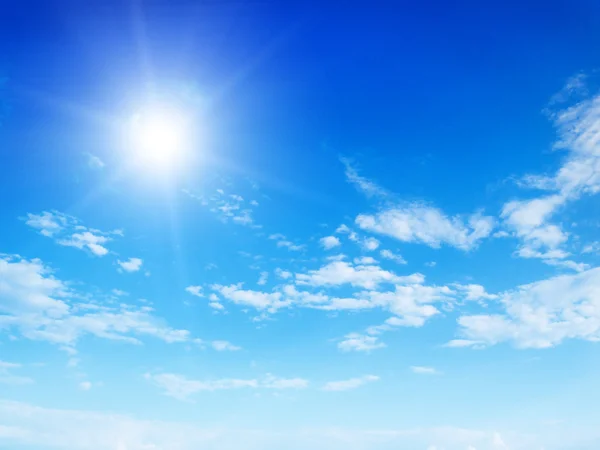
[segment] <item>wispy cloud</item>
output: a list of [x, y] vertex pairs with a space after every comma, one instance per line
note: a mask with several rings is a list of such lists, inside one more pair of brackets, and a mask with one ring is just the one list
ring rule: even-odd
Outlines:
[[255, 223], [253, 215], [253, 207], [259, 206], [257, 202], [244, 199], [241, 195], [235, 194], [228, 194], [222, 189], [217, 189], [212, 193], [207, 195], [194, 193], [186, 188], [181, 191], [190, 198], [199, 201], [201, 205], [205, 206], [223, 222], [229, 222], [254, 228], [261, 228], [261, 226]]
[[440, 373], [438, 370], [432, 367], [424, 366], [411, 366], [410, 369], [413, 373], [423, 375], [439, 375]]
[[118, 230], [110, 232], [104, 232], [96, 229], [84, 227], [79, 220], [74, 217], [55, 211], [45, 211], [39, 214], [31, 214], [30, 212], [24, 220], [27, 225], [39, 231], [41, 235], [51, 238], [59, 245], [66, 246], [88, 251], [97, 256], [104, 256], [110, 252], [105, 245], [115, 236], [123, 236], [122, 231]]
[[338, 381], [331, 381], [325, 384], [322, 389], [326, 391], [343, 391], [352, 390], [360, 387], [368, 383], [371, 383], [379, 380], [380, 378], [374, 375], [365, 375], [365, 376]]
[[262, 378], [258, 379], [243, 379], [227, 378], [202, 381], [187, 378], [181, 375], [169, 373], [161, 373], [155, 374], [147, 373], [143, 376], [149, 381], [162, 389], [165, 395], [173, 397], [179, 400], [189, 401], [191, 396], [204, 391], [210, 391], [240, 389], [273, 389], [277, 390], [284, 389], [302, 389], [308, 387], [308, 381], [301, 378], [281, 378], [268, 374]]

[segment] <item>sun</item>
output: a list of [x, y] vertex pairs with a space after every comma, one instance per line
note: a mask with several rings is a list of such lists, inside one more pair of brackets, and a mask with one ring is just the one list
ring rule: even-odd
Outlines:
[[144, 110], [134, 115], [131, 122], [130, 139], [134, 157], [136, 162], [159, 170], [170, 168], [181, 161], [190, 144], [190, 129], [188, 121], [182, 111], [164, 106], [158, 107], [144, 108]]

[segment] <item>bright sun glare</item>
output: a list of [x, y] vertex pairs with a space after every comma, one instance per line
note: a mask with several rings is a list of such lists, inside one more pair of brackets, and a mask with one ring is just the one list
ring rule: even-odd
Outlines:
[[181, 159], [189, 143], [189, 131], [185, 118], [181, 112], [166, 108], [152, 108], [135, 115], [132, 121], [131, 134], [133, 149], [137, 162], [152, 166], [156, 168], [161, 169], [171, 166]]

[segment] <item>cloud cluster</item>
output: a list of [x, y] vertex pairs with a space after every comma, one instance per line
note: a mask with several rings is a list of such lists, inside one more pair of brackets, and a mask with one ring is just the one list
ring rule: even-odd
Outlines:
[[77, 218], [55, 211], [45, 211], [39, 214], [35, 214], [29, 213], [24, 220], [27, 225], [39, 231], [41, 235], [51, 238], [59, 245], [71, 247], [87, 251], [96, 256], [104, 256], [110, 252], [105, 245], [116, 236], [122, 236], [122, 232], [119, 229], [111, 232], [103, 232], [99, 230], [83, 226]]
[[154, 315], [151, 307], [122, 303], [116, 306], [89, 299], [82, 300], [82, 296], [72, 290], [68, 284], [54, 277], [50, 269], [39, 260], [27, 260], [14, 256], [0, 258], [0, 295], [3, 299], [0, 303], [0, 329], [13, 331], [28, 339], [46, 341], [74, 351], [75, 346], [80, 338], [89, 335], [104, 339], [117, 340], [139, 344], [141, 336], [153, 337], [169, 343], [192, 341], [189, 331], [169, 327], [158, 317]]
[[596, 268], [570, 275], [562, 275], [518, 287], [500, 295], [501, 313], [464, 315], [458, 319], [460, 338], [447, 344], [452, 347], [485, 346], [508, 342], [519, 348], [545, 348], [554, 346], [567, 339], [580, 339], [595, 342], [600, 341], [600, 268]]

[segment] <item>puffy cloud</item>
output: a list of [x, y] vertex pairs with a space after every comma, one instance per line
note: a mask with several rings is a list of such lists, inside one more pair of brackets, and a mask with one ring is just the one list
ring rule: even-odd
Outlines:
[[300, 378], [281, 378], [268, 374], [261, 379], [237, 379], [227, 378], [204, 381], [189, 379], [181, 375], [169, 373], [160, 373], [156, 374], [146, 373], [144, 376], [149, 382], [163, 389], [165, 395], [173, 397], [180, 400], [189, 400], [191, 396], [203, 391], [209, 391], [239, 389], [245, 388], [262, 389], [300, 389], [308, 386], [308, 381]]
[[372, 237], [370, 237], [363, 240], [362, 243], [363, 248], [368, 251], [373, 251], [377, 249], [380, 245], [380, 242], [376, 239]]
[[120, 261], [120, 260], [117, 262], [121, 269], [126, 271], [127, 272], [135, 272], [139, 271], [143, 263], [142, 259], [138, 258], [129, 258], [128, 260], [124, 261]]
[[356, 218], [356, 224], [364, 230], [392, 237], [404, 242], [420, 242], [432, 247], [437, 248], [444, 244], [456, 247], [463, 250], [469, 250], [473, 248], [484, 238], [490, 235], [494, 226], [494, 220], [490, 217], [474, 214], [468, 217], [466, 221], [459, 216], [449, 217], [436, 208], [419, 204], [409, 204], [402, 206], [394, 206], [385, 208], [375, 215], [361, 214]]
[[360, 387], [368, 383], [374, 382], [380, 379], [378, 376], [372, 375], [365, 375], [365, 376], [338, 381], [331, 381], [325, 384], [322, 389], [326, 391], [343, 391], [355, 389]]
[[328, 236], [320, 239], [320, 243], [322, 247], [328, 250], [341, 245], [340, 239], [334, 236]]
[[451, 341], [448, 346], [473, 346], [492, 345], [507, 341], [519, 348], [544, 348], [554, 346], [567, 339], [581, 339], [591, 341], [600, 341], [600, 268], [595, 268], [576, 274], [558, 276], [522, 286], [499, 295], [503, 311], [497, 314], [463, 315], [458, 319], [460, 340]]
[[279, 269], [281, 268], [277, 268], [275, 271], [275, 273], [279, 278], [286, 279], [290, 279], [293, 275], [290, 271]]

